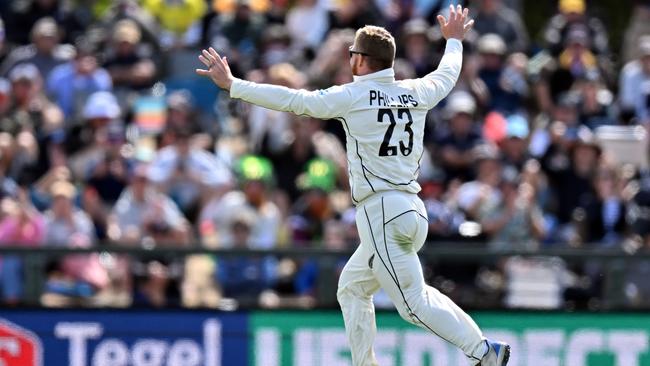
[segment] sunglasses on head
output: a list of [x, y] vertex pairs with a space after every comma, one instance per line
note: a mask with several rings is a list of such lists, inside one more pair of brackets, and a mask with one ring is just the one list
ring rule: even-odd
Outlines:
[[355, 51], [352, 48], [352, 46], [349, 47], [349, 52], [350, 58], [354, 55], [352, 54], [357, 54], [365, 56], [371, 56], [368, 54], [363, 52]]

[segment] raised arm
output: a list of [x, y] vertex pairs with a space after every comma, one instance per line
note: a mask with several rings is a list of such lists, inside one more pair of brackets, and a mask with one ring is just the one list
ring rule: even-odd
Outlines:
[[462, 66], [462, 57], [463, 47], [461, 42], [464, 38], [467, 32], [472, 28], [474, 21], [468, 19], [468, 8], [463, 9], [459, 4], [457, 7], [450, 5], [450, 11], [448, 20], [441, 15], [437, 17], [443, 35], [447, 42], [444, 54], [437, 69], [423, 77], [422, 80], [430, 106], [431, 107], [435, 106], [439, 101], [446, 97], [455, 85], [460, 73]]
[[219, 87], [230, 92], [230, 96], [254, 104], [267, 108], [280, 111], [290, 112], [300, 115], [307, 115], [317, 118], [325, 119], [341, 116], [341, 113], [347, 111], [352, 101], [352, 96], [346, 87], [336, 86], [323, 90], [311, 91], [291, 89], [283, 86], [256, 83], [239, 79], [233, 77], [226, 58], [221, 56], [211, 47], [209, 50], [203, 50], [199, 58], [208, 69], [196, 69], [197, 74], [208, 77]]

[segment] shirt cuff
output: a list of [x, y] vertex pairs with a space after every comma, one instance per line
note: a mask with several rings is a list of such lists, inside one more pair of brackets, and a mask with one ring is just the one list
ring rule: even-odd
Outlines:
[[231, 85], [229, 93], [231, 98], [239, 98], [242, 94], [242, 90], [245, 86], [246, 81], [243, 80], [238, 78], [234, 78]]
[[447, 40], [446, 46], [447, 50], [458, 50], [462, 51], [463, 48], [462, 41], [458, 39], [454, 38], [451, 38]]

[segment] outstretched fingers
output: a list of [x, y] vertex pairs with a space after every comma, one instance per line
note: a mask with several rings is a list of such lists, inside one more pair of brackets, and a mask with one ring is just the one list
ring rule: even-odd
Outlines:
[[473, 19], [468, 22], [468, 23], [464, 25], [464, 29], [466, 33], [467, 32], [474, 26], [474, 21]]
[[437, 20], [441, 28], [446, 27], [448, 23], [444, 16], [442, 15], [437, 15]]
[[203, 56], [208, 62], [207, 66], [210, 67], [216, 64], [217, 61], [213, 55], [208, 51], [204, 49], [203, 51], [202, 49], [202, 54]]
[[210, 61], [205, 57], [203, 55], [199, 55], [198, 57], [201, 62], [207, 67], [209, 68], [211, 65]]

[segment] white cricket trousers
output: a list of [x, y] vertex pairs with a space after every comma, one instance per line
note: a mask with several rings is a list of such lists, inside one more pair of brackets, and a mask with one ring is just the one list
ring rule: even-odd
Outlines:
[[361, 243], [343, 269], [338, 285], [337, 298], [342, 310], [347, 336], [351, 349], [353, 366], [365, 366], [378, 365], [372, 348], [376, 332], [375, 315], [372, 296], [381, 287], [386, 291], [403, 319], [432, 333], [458, 347], [471, 359], [478, 363], [487, 350], [485, 339], [475, 322], [451, 300], [434, 288], [425, 284], [422, 269], [417, 253], [424, 244], [428, 229], [427, 214], [423, 203], [417, 195], [397, 191], [378, 192], [357, 206], [356, 221]]

